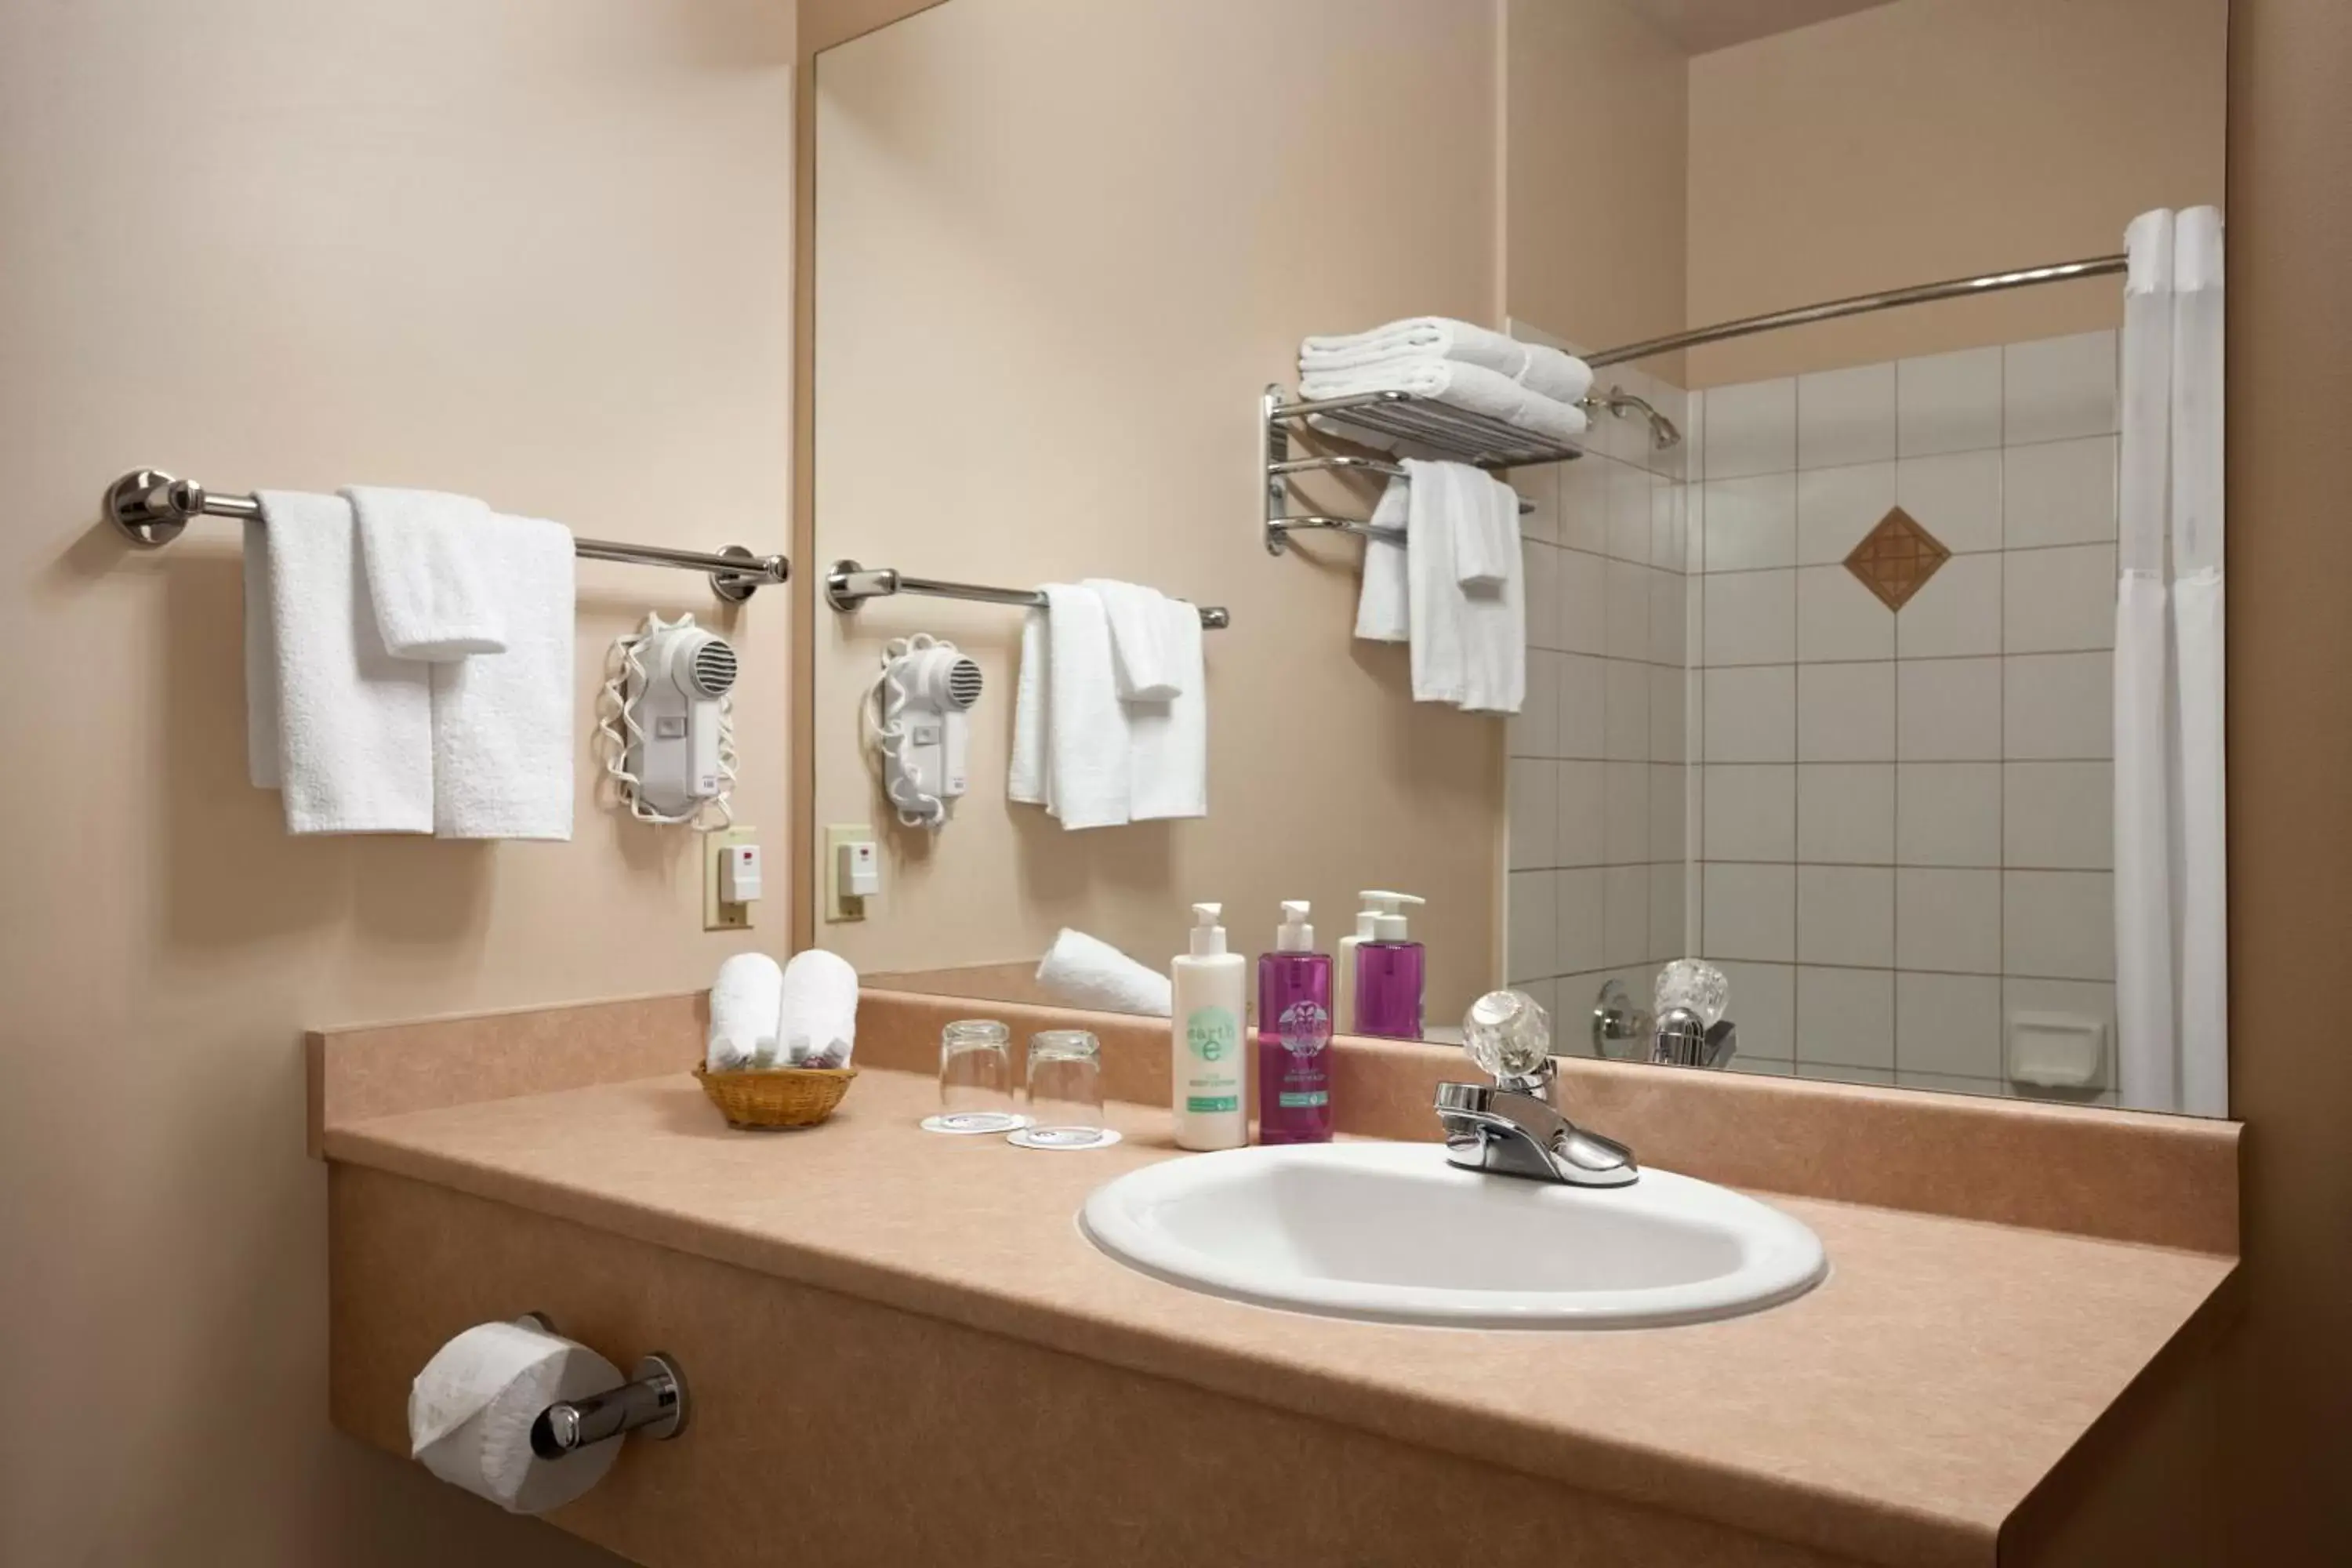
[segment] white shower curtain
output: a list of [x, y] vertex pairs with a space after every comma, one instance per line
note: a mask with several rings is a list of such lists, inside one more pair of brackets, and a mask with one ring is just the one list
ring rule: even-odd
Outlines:
[[2129, 261], [2122, 344], [2119, 569], [2115, 666], [2116, 910], [2120, 1098], [2126, 1106], [2219, 1116], [2227, 1113], [2222, 593], [2222, 246], [2217, 209], [2144, 213], [2126, 231]]

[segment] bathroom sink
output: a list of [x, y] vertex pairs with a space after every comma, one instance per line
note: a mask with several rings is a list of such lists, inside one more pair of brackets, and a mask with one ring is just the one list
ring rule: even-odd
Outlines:
[[1809, 1227], [1769, 1205], [1711, 1184], [1649, 1168], [1626, 1187], [1582, 1188], [1457, 1169], [1438, 1143], [1357, 1142], [1255, 1147], [1171, 1160], [1121, 1175], [1091, 1193], [1079, 1215], [1087, 1236], [1117, 1260], [1163, 1280], [1213, 1295], [1331, 1317], [1461, 1327], [1635, 1328], [1705, 1321], [1761, 1310], [1801, 1295], [1826, 1274], [1825, 1252]]

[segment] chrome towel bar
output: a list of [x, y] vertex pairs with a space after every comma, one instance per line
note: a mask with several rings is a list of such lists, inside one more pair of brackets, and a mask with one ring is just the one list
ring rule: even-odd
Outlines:
[[[868, 568], [851, 559], [835, 562], [825, 579], [824, 597], [833, 609], [845, 614], [853, 612], [866, 599], [907, 594], [1034, 608], [1045, 607], [1046, 600], [1042, 592], [964, 584], [911, 576], [891, 568]], [[1232, 624], [1229, 611], [1222, 606], [1201, 606], [1198, 613], [1203, 629], [1225, 629]]]
[[[104, 503], [106, 516], [130, 541], [142, 547], [160, 547], [179, 536], [190, 520], [199, 516], [252, 519], [260, 517], [259, 502], [251, 495], [211, 492], [199, 483], [142, 468], [124, 474], [107, 489]], [[730, 603], [746, 602], [759, 587], [787, 583], [790, 574], [789, 558], [781, 554], [760, 555], [741, 546], [728, 546], [714, 553], [575, 537], [575, 553], [582, 558], [709, 572], [713, 593]]]

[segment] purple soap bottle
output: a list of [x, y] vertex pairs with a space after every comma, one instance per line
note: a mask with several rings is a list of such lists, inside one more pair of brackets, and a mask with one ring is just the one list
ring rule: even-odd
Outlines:
[[1278, 1144], [1328, 1142], [1334, 1133], [1329, 1088], [1332, 959], [1313, 950], [1313, 927], [1306, 922], [1311, 908], [1306, 900], [1286, 900], [1275, 951], [1262, 954], [1259, 969], [1258, 1008], [1259, 1143]]
[[1356, 1030], [1363, 1035], [1418, 1040], [1423, 1037], [1423, 1016], [1424, 948], [1409, 938], [1405, 905], [1421, 906], [1425, 900], [1409, 894], [1368, 889], [1361, 896], [1367, 907], [1368, 935], [1355, 949], [1356, 991], [1353, 1012]]

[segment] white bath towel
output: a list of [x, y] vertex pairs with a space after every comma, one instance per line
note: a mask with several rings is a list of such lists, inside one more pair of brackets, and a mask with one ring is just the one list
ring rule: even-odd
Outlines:
[[1131, 816], [1131, 735], [1127, 708], [1117, 696], [1108, 620], [1100, 596], [1082, 585], [1045, 584], [1047, 607], [1024, 623], [1023, 665], [1017, 682], [1014, 745], [1008, 775], [1008, 794], [1012, 799], [1041, 805], [1068, 830], [1125, 825]]
[[1368, 521], [1372, 531], [1365, 544], [1354, 636], [1360, 639], [1395, 643], [1410, 640], [1410, 597], [1407, 575], [1407, 531], [1411, 481], [1402, 477], [1391, 479]]
[[1206, 769], [1208, 721], [1202, 628], [1196, 605], [1157, 595], [1153, 614], [1159, 622], [1170, 675], [1180, 694], [1162, 702], [1139, 700], [1124, 702], [1130, 737], [1130, 820], [1139, 821], [1204, 817], [1208, 813]]
[[1525, 626], [1523, 574], [1516, 556], [1506, 563], [1502, 583], [1465, 587], [1458, 565], [1463, 521], [1494, 506], [1510, 507], [1509, 526], [1516, 531], [1516, 499], [1480, 472], [1457, 464], [1412, 464], [1406, 551], [1413, 694], [1417, 700], [1454, 703], [1468, 711], [1517, 712], [1525, 694]]
[[1042, 607], [1027, 610], [1023, 625], [1014, 702], [1013, 731], [1008, 771], [1007, 795], [1012, 802], [1049, 807], [1050, 778], [1046, 749], [1049, 726], [1051, 624], [1049, 612]]
[[1115, 947], [1086, 933], [1063, 928], [1036, 971], [1036, 982], [1066, 1005], [1098, 1010], [1166, 1017], [1172, 1013], [1172, 985], [1169, 977], [1137, 962]]
[[[1300, 392], [1304, 398], [1318, 400], [1386, 390], [1404, 391], [1454, 407], [1496, 418], [1545, 440], [1570, 444], [1584, 433], [1589, 423], [1582, 410], [1531, 392], [1501, 374], [1475, 365], [1450, 360], [1397, 360], [1352, 370], [1301, 376]], [[1339, 432], [1350, 440], [1366, 441], [1366, 436], [1344, 429]]]
[[1449, 469], [1445, 489], [1454, 511], [1447, 522], [1455, 534], [1455, 579], [1465, 588], [1499, 588], [1519, 560], [1520, 540], [1516, 492], [1483, 470], [1466, 465], [1415, 463], [1407, 460], [1409, 473], [1442, 467]]
[[[1484, 519], [1468, 525], [1482, 535], [1507, 537], [1500, 580], [1457, 584], [1463, 601], [1459, 626], [1463, 683], [1460, 705], [1466, 711], [1516, 714], [1525, 700], [1527, 646], [1523, 573], [1515, 493], [1507, 486], [1476, 470], [1465, 470], [1456, 479], [1469, 498], [1464, 517]], [[1457, 542], [1456, 574], [1462, 576], [1462, 551]]]
[[734, 953], [721, 963], [709, 992], [706, 1068], [713, 1072], [779, 1066], [783, 970], [772, 958], [761, 952]]
[[782, 972], [780, 1016], [780, 1055], [788, 1064], [814, 1068], [843, 1068], [850, 1065], [855, 1047], [859, 982], [857, 972], [847, 961], [828, 951], [811, 948], [794, 955]]
[[500, 652], [506, 646], [499, 583], [487, 567], [483, 532], [491, 514], [486, 503], [473, 498], [432, 491], [375, 487], [346, 487], [339, 492], [350, 504], [356, 519], [367, 586], [387, 651], [395, 658], [434, 662]]
[[1162, 701], [1177, 697], [1182, 689], [1174, 666], [1180, 651], [1166, 636], [1168, 597], [1154, 589], [1118, 580], [1089, 578], [1081, 584], [1101, 598], [1108, 624], [1118, 694], [1122, 700]]
[[433, 831], [434, 812], [430, 666], [394, 658], [386, 651], [363, 582], [352, 508], [339, 497], [264, 490], [258, 497], [262, 519], [246, 528], [248, 760], [256, 784], [281, 789], [289, 832], [298, 835]]
[[572, 532], [555, 522], [491, 514], [478, 530], [482, 567], [500, 590], [508, 646], [503, 653], [431, 665], [431, 710], [434, 832], [442, 838], [566, 840], [572, 837], [574, 798], [574, 701], [575, 560]]
[[1453, 360], [1475, 365], [1504, 374], [1534, 393], [1571, 405], [1590, 392], [1593, 373], [1581, 360], [1546, 345], [1525, 342], [1480, 326], [1453, 319], [1423, 316], [1403, 319], [1359, 333], [1309, 336], [1303, 342], [1298, 362], [1302, 375], [1353, 371], [1402, 359]]

